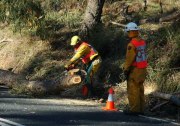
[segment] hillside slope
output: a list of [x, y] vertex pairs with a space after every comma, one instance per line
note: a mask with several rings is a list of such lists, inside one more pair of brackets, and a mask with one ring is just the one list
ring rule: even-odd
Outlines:
[[[158, 83], [161, 91], [168, 92], [179, 90], [179, 83], [178, 85], [179, 77], [179, 56], [179, 24], [177, 20], [172, 23], [159, 24], [157, 20], [160, 17], [165, 16], [171, 13], [175, 10], [179, 9], [178, 1], [174, 0], [174, 2], [164, 1], [163, 6], [163, 14], [160, 13], [161, 8], [157, 1], [149, 1], [146, 11], [142, 10], [144, 9], [143, 1], [134, 2], [117, 0], [116, 1], [106, 2], [103, 9], [102, 20], [103, 25], [100, 29], [94, 36], [91, 36], [90, 41], [100, 53], [104, 62], [100, 71], [99, 77], [101, 81], [111, 83], [118, 83], [120, 80], [119, 75], [121, 71], [119, 67], [123, 60], [126, 47], [126, 38], [121, 27], [114, 25], [109, 22], [113, 21], [119, 23], [125, 24], [129, 21], [141, 22], [145, 20], [147, 22], [141, 25], [141, 36], [147, 41], [148, 45], [149, 75], [148, 81]], [[44, 32], [39, 29], [37, 29], [36, 35], [34, 29], [25, 30], [21, 31], [21, 34], [12, 32], [14, 27], [10, 26], [5, 26], [1, 25], [0, 37], [3, 41], [1, 42], [0, 59], [0, 68], [3, 69], [11, 70], [16, 73], [22, 73], [26, 75], [28, 79], [36, 79], [45, 80], [56, 78], [57, 75], [62, 72], [64, 63], [70, 58], [73, 52], [72, 48], [69, 45], [70, 38], [78, 32], [78, 28], [83, 17], [83, 11], [85, 11], [86, 2], [83, 2], [74, 0], [60, 3], [51, 1], [46, 5], [42, 3], [43, 8], [46, 13], [46, 25], [45, 30], [48, 32]], [[43, 33], [46, 37], [42, 39]], [[57, 9], [53, 9], [56, 4]], [[40, 36], [38, 38], [37, 34], [38, 32]], [[106, 67], [108, 66], [114, 66], [112, 67]], [[172, 89], [168, 86], [173, 87]], [[148, 18], [151, 17], [151, 20]], [[163, 84], [163, 87], [160, 85]]]
[[[122, 93], [126, 91], [125, 83], [121, 83], [121, 76], [122, 70], [119, 68], [124, 59], [127, 42], [126, 37], [124, 33], [123, 28], [116, 25], [111, 24], [112, 21], [123, 24], [133, 21], [139, 24], [141, 29], [141, 36], [147, 41], [148, 47], [147, 51], [149, 64], [148, 71], [148, 77], [146, 83], [146, 89], [148, 94], [154, 91], [159, 91], [167, 93], [178, 92], [180, 91], [180, 67], [179, 63], [180, 57], [180, 25], [179, 20], [173, 20], [169, 22], [159, 23], [159, 18], [165, 16], [169, 15], [175, 11], [180, 9], [180, 5], [178, 0], [171, 1], [167, 0], [163, 1], [163, 8], [160, 5], [156, 0], [151, 0], [148, 2], [146, 10], [144, 10], [144, 4], [142, 0], [134, 1], [116, 0], [106, 1], [103, 9], [102, 18], [102, 24], [95, 33], [95, 34], [90, 37], [89, 41], [100, 53], [103, 59], [103, 63], [98, 75], [98, 80], [105, 85], [102, 86], [114, 85], [117, 91]], [[0, 43], [0, 69], [9, 70], [13, 72], [23, 74], [30, 80], [53, 80], [58, 79], [60, 74], [64, 70], [63, 66], [73, 53], [73, 49], [69, 46], [70, 38], [78, 33], [86, 6], [86, 1], [82, 0], [64, 1], [60, 3], [47, 0], [48, 5], [42, 2], [42, 6], [46, 14], [44, 28], [36, 28], [30, 29], [26, 28], [21, 31], [21, 33], [17, 32], [13, 32], [13, 28], [12, 24], [7, 25], [4, 23], [1, 24], [0, 37], [1, 42]], [[118, 98], [121, 98], [123, 94], [119, 93]], [[126, 95], [122, 100], [126, 102]], [[162, 9], [163, 9], [163, 13], [161, 13]]]

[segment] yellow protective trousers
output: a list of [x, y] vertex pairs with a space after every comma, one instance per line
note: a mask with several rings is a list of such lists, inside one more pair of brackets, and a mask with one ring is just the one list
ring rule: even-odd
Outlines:
[[94, 85], [93, 83], [94, 79], [94, 73], [95, 75], [98, 70], [101, 64], [101, 57], [99, 56], [92, 61], [86, 66], [86, 70], [87, 74], [85, 80], [85, 84], [87, 88], [87, 90], [86, 92], [83, 88], [83, 95], [87, 96], [89, 95], [93, 96], [91, 95], [95, 95], [94, 88], [93, 89]]
[[86, 78], [85, 79], [85, 83], [87, 84], [91, 84], [92, 82], [93, 77], [94, 75], [98, 70], [100, 66], [102, 61], [100, 56], [99, 56], [89, 64], [88, 65], [86, 70], [87, 74]]
[[143, 114], [144, 110], [145, 103], [144, 92], [144, 86], [143, 84], [145, 80], [147, 73], [146, 69], [144, 68], [145, 69], [141, 69], [134, 67], [131, 70], [130, 68], [130, 72], [127, 82], [127, 90], [129, 103], [130, 111], [133, 112], [142, 112]]

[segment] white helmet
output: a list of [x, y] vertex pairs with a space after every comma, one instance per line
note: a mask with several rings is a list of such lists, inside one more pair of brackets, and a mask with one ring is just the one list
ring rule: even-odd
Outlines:
[[133, 22], [128, 23], [125, 27], [125, 32], [131, 31], [135, 30], [133, 31], [138, 30], [139, 30], [138, 26], [136, 26], [138, 25]]

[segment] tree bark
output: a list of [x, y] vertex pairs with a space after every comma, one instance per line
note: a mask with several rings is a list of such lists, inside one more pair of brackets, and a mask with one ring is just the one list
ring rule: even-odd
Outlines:
[[159, 0], [160, 9], [160, 13], [163, 14], [163, 5], [162, 0]]
[[148, 10], [147, 9], [147, 0], [144, 0], [144, 11]]
[[81, 30], [81, 33], [79, 33], [83, 36], [86, 35], [84, 36], [88, 36], [89, 32], [95, 28], [97, 24], [101, 22], [101, 18], [102, 10], [105, 0], [89, 0], [87, 5], [84, 18]]
[[70, 88], [75, 85], [80, 85], [85, 76], [86, 72], [82, 70], [76, 69], [77, 70], [73, 70], [66, 73], [56, 81], [31, 81], [27, 80], [24, 76], [10, 72], [11, 71], [1, 70], [0, 71], [0, 83], [3, 84], [4, 84], [13, 89], [17, 90], [21, 90], [23, 92], [19, 92], [21, 93], [25, 92], [36, 96], [41, 95], [43, 95], [49, 93], [55, 93], [60, 92], [65, 89], [68, 88]]

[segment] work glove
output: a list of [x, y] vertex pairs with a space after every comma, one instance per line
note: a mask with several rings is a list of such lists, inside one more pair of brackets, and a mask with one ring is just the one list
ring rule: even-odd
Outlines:
[[125, 63], [121, 64], [120, 68], [124, 71], [125, 67], [124, 69], [124, 64]]
[[67, 64], [63, 66], [65, 67], [63, 68], [68, 69], [69, 66]]
[[68, 61], [64, 66], [65, 69], [68, 70], [69, 70], [69, 68], [72, 63], [71, 61]]

